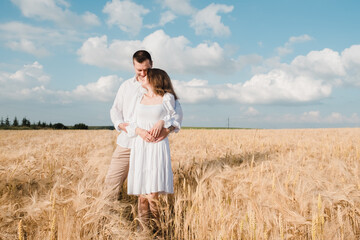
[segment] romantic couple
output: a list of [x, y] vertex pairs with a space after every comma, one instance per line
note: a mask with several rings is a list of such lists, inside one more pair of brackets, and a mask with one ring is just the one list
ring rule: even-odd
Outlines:
[[128, 178], [127, 187], [128, 194], [133, 195], [138, 195], [138, 213], [141, 224], [147, 226], [151, 214], [157, 221], [159, 217], [157, 202], [159, 194], [169, 194], [173, 193], [173, 175], [171, 165], [169, 142], [167, 137], [170, 132], [178, 132], [181, 127], [183, 113], [170, 79], [166, 72], [160, 69], [153, 69], [151, 56], [146, 50], [139, 50], [133, 54], [133, 62], [135, 73], [134, 77], [125, 81], [120, 87], [110, 112], [111, 118], [116, 130], [120, 132], [117, 141], [117, 146], [113, 154], [105, 181], [105, 186], [107, 190], [111, 192], [112, 198], [117, 195], [126, 178]]

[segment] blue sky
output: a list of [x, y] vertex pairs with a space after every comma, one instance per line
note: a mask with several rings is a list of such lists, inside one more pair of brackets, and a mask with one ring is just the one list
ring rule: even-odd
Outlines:
[[360, 127], [360, 32], [359, 1], [335, 1], [331, 0], [305, 1], [286, 0], [278, 1], [181, 1], [169, 0], [129, 1], [5, 0], [0, 3], [0, 118], [26, 117], [32, 121], [61, 122], [68, 125], [82, 122], [89, 125], [111, 125], [109, 111], [118, 88], [123, 81], [133, 76], [132, 55], [137, 49], [146, 49], [153, 55], [154, 66], [166, 70], [172, 79], [184, 111], [183, 126], [204, 126], [227, 127], [229, 117], [231, 127], [260, 128], [287, 128]]

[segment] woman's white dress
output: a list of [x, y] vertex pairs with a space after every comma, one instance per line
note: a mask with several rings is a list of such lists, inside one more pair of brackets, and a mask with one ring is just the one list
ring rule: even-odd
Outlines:
[[156, 122], [162, 119], [166, 124], [164, 125], [178, 125], [170, 121], [175, 113], [175, 100], [172, 94], [166, 93], [163, 97], [163, 101], [161, 104], [151, 105], [145, 105], [140, 103], [143, 96], [140, 96], [135, 109], [134, 119], [127, 128], [129, 136], [136, 136], [132, 146], [131, 150], [129, 170], [127, 184], [127, 188], [128, 194], [133, 195], [156, 193], [173, 193], [173, 175], [171, 165], [169, 142], [168, 137], [157, 143], [147, 142], [135, 134], [136, 127], [138, 127], [146, 130], [150, 130]]

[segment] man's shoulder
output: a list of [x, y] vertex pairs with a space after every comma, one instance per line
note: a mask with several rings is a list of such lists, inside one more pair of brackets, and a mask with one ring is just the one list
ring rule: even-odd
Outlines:
[[122, 85], [126, 85], [134, 83], [134, 81], [135, 77], [132, 77], [128, 79], [123, 82]]
[[122, 82], [120, 86], [119, 90], [121, 89], [125, 89], [132, 88], [134, 85], [134, 78], [136, 77], [131, 77], [133, 78], [130, 78]]

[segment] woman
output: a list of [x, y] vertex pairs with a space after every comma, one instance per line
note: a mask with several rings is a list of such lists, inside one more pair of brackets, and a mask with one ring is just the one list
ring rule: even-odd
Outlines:
[[[141, 86], [146, 89], [148, 93], [140, 95], [135, 109], [134, 117], [127, 129], [129, 136], [136, 136], [130, 155], [130, 161], [127, 190], [129, 195], [138, 195], [138, 210], [140, 221], [147, 226], [150, 212], [158, 221], [159, 216], [157, 202], [159, 194], [173, 194], [173, 175], [171, 165], [169, 142], [167, 138], [159, 142], [149, 142], [145, 141], [139, 136], [145, 131], [150, 132], [156, 139], [163, 127], [176, 126], [180, 128], [180, 124], [174, 120], [170, 121], [173, 117], [175, 113], [175, 101], [177, 98], [170, 79], [166, 72], [160, 69], [148, 69], [147, 76]], [[166, 121], [169, 126], [164, 125]]]

